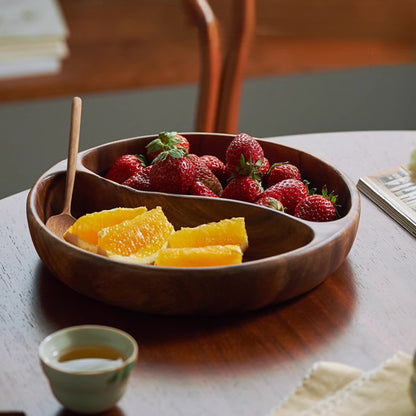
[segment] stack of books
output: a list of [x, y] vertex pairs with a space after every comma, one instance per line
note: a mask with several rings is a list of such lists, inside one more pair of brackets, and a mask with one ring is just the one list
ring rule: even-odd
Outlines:
[[68, 54], [68, 49], [66, 41], [68, 35], [68, 31], [57, 0], [0, 0], [0, 79], [24, 76], [55, 73], [60, 70], [62, 61]]

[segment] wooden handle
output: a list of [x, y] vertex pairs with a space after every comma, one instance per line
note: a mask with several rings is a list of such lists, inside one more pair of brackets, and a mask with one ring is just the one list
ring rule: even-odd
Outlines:
[[80, 97], [74, 97], [72, 102], [71, 121], [71, 127], [70, 132], [68, 153], [66, 183], [65, 190], [64, 207], [63, 212], [69, 214], [70, 214], [73, 190], [75, 177], [77, 162], [77, 157], [79, 144], [82, 102]]

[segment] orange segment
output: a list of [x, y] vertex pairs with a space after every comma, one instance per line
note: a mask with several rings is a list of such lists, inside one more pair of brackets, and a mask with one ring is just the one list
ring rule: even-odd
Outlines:
[[122, 221], [131, 219], [146, 212], [147, 208], [143, 206], [135, 208], [116, 208], [87, 214], [79, 218], [63, 235], [64, 239], [73, 244], [85, 249], [95, 252], [97, 252], [98, 232], [102, 229], [122, 222]]
[[160, 250], [156, 258], [155, 263], [156, 266], [178, 267], [208, 267], [232, 265], [241, 263], [243, 254], [239, 245], [214, 245], [213, 246], [195, 247], [172, 248], [168, 248]]
[[134, 218], [103, 229], [98, 232], [98, 241], [99, 253], [115, 259], [121, 259], [144, 264], [151, 264], [154, 260], [159, 250], [167, 245], [167, 240], [174, 230], [173, 226], [168, 220], [159, 206]]
[[248, 238], [245, 226], [245, 221], [243, 217], [237, 217], [229, 219], [225, 219], [218, 222], [207, 223], [193, 228], [187, 227], [182, 228], [171, 235], [168, 241], [168, 247], [174, 248], [187, 247], [201, 247], [211, 245], [238, 245], [241, 249], [244, 252], [248, 246]]

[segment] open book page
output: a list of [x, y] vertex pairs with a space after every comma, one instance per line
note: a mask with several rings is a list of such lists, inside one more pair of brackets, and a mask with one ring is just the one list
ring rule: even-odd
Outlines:
[[359, 179], [357, 187], [360, 191], [375, 203], [413, 235], [416, 236], [416, 184], [411, 181], [409, 171], [407, 165], [403, 165], [395, 168], [365, 177]]

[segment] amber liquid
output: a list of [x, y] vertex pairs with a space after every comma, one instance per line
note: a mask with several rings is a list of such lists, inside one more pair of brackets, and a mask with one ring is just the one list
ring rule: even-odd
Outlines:
[[75, 372], [88, 372], [110, 370], [119, 367], [123, 362], [124, 358], [122, 354], [115, 348], [103, 345], [95, 345], [90, 344], [86, 345], [73, 346], [63, 351], [58, 358], [59, 367], [66, 371]]

